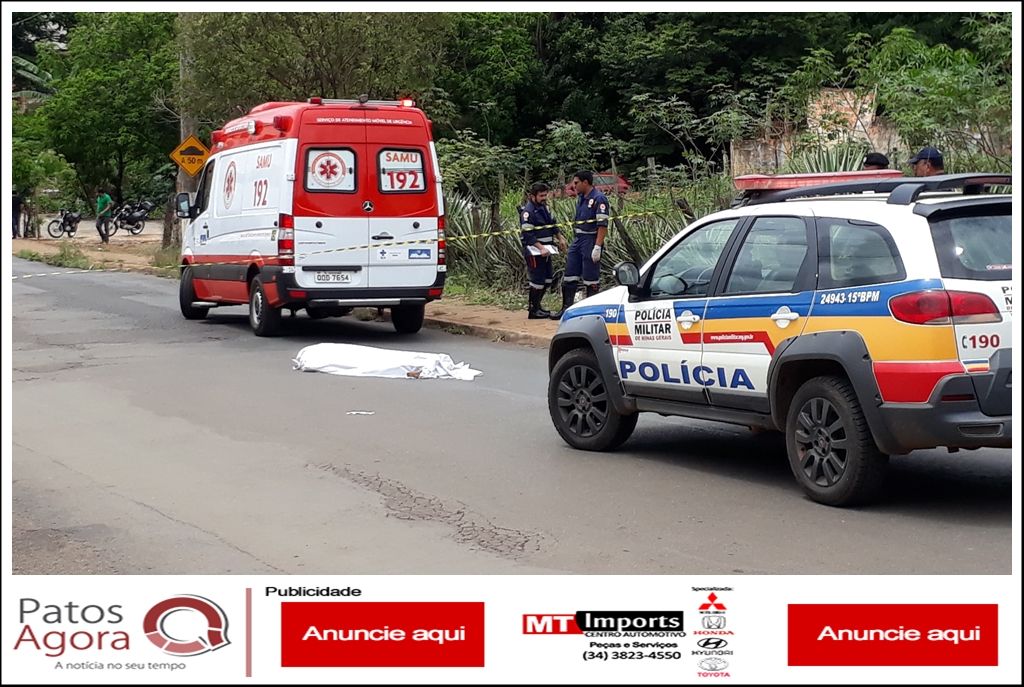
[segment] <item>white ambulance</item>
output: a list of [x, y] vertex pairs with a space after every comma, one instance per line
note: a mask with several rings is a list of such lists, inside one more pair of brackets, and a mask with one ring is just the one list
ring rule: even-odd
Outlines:
[[273, 102], [260, 105], [212, 134], [212, 153], [205, 166], [194, 198], [184, 193], [177, 196], [177, 215], [190, 220], [182, 238], [180, 297], [181, 312], [187, 319], [203, 319], [213, 307], [248, 304], [250, 324], [258, 336], [272, 335], [279, 331], [283, 309], [304, 310], [313, 318], [345, 315], [360, 306], [389, 308], [396, 331], [413, 334], [422, 327], [425, 303], [441, 298], [446, 274], [443, 204], [440, 173], [429, 120], [411, 100], [387, 101], [310, 99], [307, 103]]

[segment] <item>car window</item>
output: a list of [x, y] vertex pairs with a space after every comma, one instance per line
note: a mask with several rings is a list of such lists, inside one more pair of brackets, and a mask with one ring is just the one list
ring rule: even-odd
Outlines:
[[346, 148], [309, 148], [306, 153], [305, 177], [304, 186], [307, 191], [323, 193], [352, 193], [356, 192], [357, 167], [356, 156], [353, 150]]
[[906, 275], [902, 261], [889, 232], [883, 227], [872, 223], [823, 218], [818, 220], [819, 232], [819, 274], [818, 287], [822, 289], [841, 288], [903, 280]]
[[595, 185], [598, 184], [603, 184], [608, 185], [615, 184], [616, 180], [614, 176], [595, 175], [594, 180]]
[[741, 218], [734, 218], [704, 225], [688, 235], [670, 250], [654, 265], [650, 286], [650, 297], [655, 298], [697, 296], [707, 295], [712, 275], [729, 239]]
[[947, 217], [931, 223], [932, 236], [943, 277], [991, 281], [1012, 279], [1012, 242], [1011, 219], [1008, 204], [1003, 213], [987, 209], [981, 214]]
[[205, 168], [197, 190], [196, 197], [197, 214], [202, 214], [209, 206], [209, 201], [214, 173], [215, 160], [211, 160]]
[[378, 153], [378, 178], [379, 188], [382, 193], [421, 193], [425, 191], [426, 185], [424, 166], [424, 156], [420, 151], [412, 149], [384, 149]]
[[758, 217], [744, 239], [726, 284], [725, 293], [731, 295], [765, 293], [790, 293], [796, 291], [796, 282], [808, 255], [807, 229], [804, 219], [797, 217]]

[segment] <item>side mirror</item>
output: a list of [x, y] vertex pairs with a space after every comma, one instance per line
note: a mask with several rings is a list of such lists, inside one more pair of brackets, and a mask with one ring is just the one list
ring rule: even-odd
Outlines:
[[632, 262], [624, 261], [615, 266], [613, 272], [616, 283], [623, 286], [626, 286], [630, 296], [635, 297], [639, 296], [641, 291], [640, 282], [640, 272], [638, 267]]
[[189, 193], [185, 192], [177, 194], [175, 201], [176, 209], [176, 214], [178, 218], [193, 219]]

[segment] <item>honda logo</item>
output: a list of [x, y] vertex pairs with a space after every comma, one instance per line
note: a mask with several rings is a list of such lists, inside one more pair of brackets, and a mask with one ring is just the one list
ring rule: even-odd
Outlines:
[[726, 628], [726, 618], [723, 616], [706, 616], [702, 618], [702, 624], [705, 629], [709, 629], [718, 630]]

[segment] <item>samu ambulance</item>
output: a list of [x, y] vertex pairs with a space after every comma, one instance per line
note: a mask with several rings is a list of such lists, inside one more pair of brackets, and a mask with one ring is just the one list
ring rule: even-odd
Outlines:
[[203, 319], [213, 307], [248, 304], [250, 325], [258, 336], [272, 335], [280, 328], [282, 309], [304, 310], [313, 318], [345, 315], [359, 306], [389, 307], [393, 326], [401, 333], [415, 333], [422, 326], [425, 303], [441, 297], [446, 274], [443, 204], [440, 173], [429, 118], [410, 101], [337, 100], [312, 98], [307, 102], [272, 102], [259, 105], [212, 133], [212, 153], [204, 167], [194, 199], [184, 193], [177, 196], [177, 215], [190, 220], [182, 237], [180, 297], [181, 313], [188, 319]]

